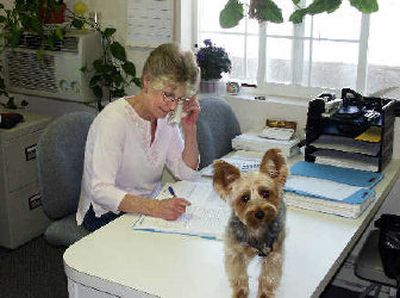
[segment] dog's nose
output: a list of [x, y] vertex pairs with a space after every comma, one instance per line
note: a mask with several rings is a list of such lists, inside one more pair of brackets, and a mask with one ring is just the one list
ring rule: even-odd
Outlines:
[[256, 218], [261, 220], [262, 219], [264, 218], [265, 214], [263, 211], [260, 210], [256, 212], [255, 215]]

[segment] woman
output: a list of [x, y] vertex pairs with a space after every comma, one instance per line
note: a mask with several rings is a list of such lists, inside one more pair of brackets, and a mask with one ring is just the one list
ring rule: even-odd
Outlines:
[[[199, 82], [199, 70], [192, 52], [184, 51], [174, 44], [162, 44], [151, 53], [144, 66], [142, 76], [142, 89], [138, 95], [118, 99], [107, 105], [95, 119], [90, 128], [87, 139], [80, 201], [76, 217], [78, 225], [82, 224], [88, 231], [93, 231], [114, 219], [123, 213], [137, 213], [162, 218], [168, 220], [176, 220], [186, 209], [190, 202], [182, 198], [173, 197], [165, 200], [150, 200], [160, 192], [163, 169], [166, 165], [179, 180], [194, 180], [197, 176], [198, 158], [199, 154], [196, 136], [196, 122], [199, 116], [200, 108], [195, 96]], [[178, 126], [168, 124], [168, 115], [177, 108], [178, 103], [183, 103], [183, 116], [181, 126], [184, 136], [183, 140]]]

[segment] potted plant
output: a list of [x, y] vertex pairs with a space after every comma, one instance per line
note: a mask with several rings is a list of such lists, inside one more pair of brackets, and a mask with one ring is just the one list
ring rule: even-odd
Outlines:
[[197, 62], [201, 70], [201, 76], [200, 91], [207, 93], [214, 92], [216, 91], [217, 83], [222, 77], [222, 73], [230, 73], [232, 66], [231, 61], [227, 53], [223, 47], [219, 47], [212, 43], [211, 39], [206, 39], [202, 42], [204, 43], [204, 47], [200, 47], [196, 53]]
[[107, 99], [110, 103], [113, 99], [126, 95], [125, 88], [134, 84], [141, 88], [141, 83], [140, 79], [136, 74], [136, 68], [133, 62], [128, 59], [126, 51], [123, 45], [114, 39], [115, 28], [108, 27], [103, 28], [92, 19], [70, 12], [71, 23], [73, 27], [80, 29], [86, 25], [91, 29], [100, 33], [102, 41], [102, 56], [93, 61], [92, 65], [87, 65], [80, 70], [88, 73], [92, 76], [89, 85], [94, 94], [97, 99], [97, 107], [100, 111], [103, 107], [102, 100]]
[[[3, 4], [0, 3], [0, 40], [4, 40], [4, 45], [0, 44], [0, 55], [5, 47], [14, 48], [22, 44], [26, 47], [37, 49], [39, 59], [43, 50], [57, 50], [62, 47], [65, 34], [69, 32], [72, 28], [80, 29], [87, 27], [100, 33], [102, 41], [102, 55], [91, 64], [84, 67], [80, 71], [88, 72], [91, 77], [90, 86], [97, 100], [97, 107], [100, 111], [103, 107], [102, 100], [107, 99], [110, 101], [115, 98], [125, 95], [125, 88], [134, 84], [140, 87], [141, 83], [139, 78], [136, 75], [136, 69], [134, 63], [128, 60], [125, 47], [113, 38], [116, 29], [112, 28], [103, 28], [96, 22], [89, 17], [84, 17], [84, 11], [75, 13], [67, 8], [62, 0], [14, 0], [14, 9], [5, 9]], [[2, 95], [11, 98], [6, 91], [4, 84], [4, 80], [0, 68], [0, 96]], [[63, 22], [64, 16], [68, 22], [60, 24], [56, 23]], [[54, 24], [48, 25], [49, 21]]]

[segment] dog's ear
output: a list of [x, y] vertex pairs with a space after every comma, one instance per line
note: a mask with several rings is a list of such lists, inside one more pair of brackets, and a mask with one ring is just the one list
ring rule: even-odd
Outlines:
[[224, 199], [229, 195], [231, 189], [230, 184], [240, 177], [240, 170], [236, 167], [222, 160], [216, 160], [213, 164], [214, 169], [213, 180], [213, 185], [214, 189], [219, 196]]
[[287, 177], [289, 173], [287, 165], [286, 160], [283, 156], [281, 150], [277, 149], [269, 149], [264, 155], [261, 162], [260, 167], [260, 172], [264, 173], [268, 175], [276, 181], [282, 186], [285, 184]]

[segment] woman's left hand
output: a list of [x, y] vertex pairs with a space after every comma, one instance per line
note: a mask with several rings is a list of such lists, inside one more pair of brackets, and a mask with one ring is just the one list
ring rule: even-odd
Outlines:
[[186, 116], [182, 118], [182, 125], [185, 126], [191, 126], [195, 125], [198, 119], [200, 111], [200, 107], [197, 99], [196, 96], [192, 96], [189, 100], [184, 102], [183, 108], [183, 112], [187, 115]]

